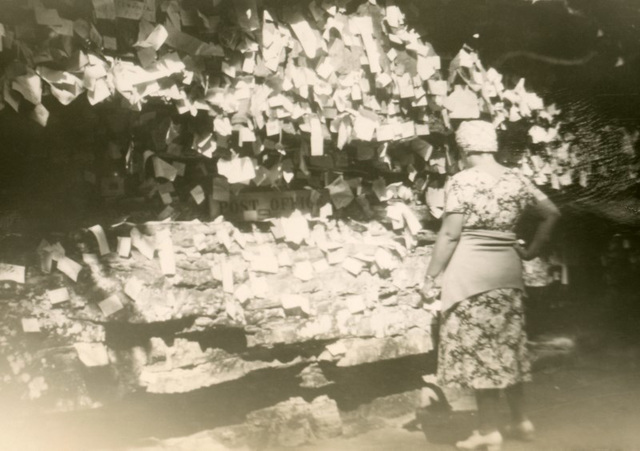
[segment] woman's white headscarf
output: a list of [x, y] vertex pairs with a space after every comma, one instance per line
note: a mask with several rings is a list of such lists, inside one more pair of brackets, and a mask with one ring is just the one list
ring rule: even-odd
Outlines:
[[462, 122], [456, 132], [456, 142], [460, 149], [466, 152], [497, 152], [498, 149], [497, 136], [494, 126], [488, 122], [480, 120]]

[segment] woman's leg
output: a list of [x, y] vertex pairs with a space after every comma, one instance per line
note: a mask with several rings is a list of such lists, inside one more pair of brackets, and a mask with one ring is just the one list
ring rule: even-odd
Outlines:
[[506, 428], [507, 435], [525, 441], [531, 441], [535, 439], [535, 426], [529, 421], [525, 412], [525, 404], [524, 387], [522, 383], [518, 383], [505, 389], [506, 396], [511, 410], [511, 425]]
[[495, 389], [484, 389], [480, 390], [475, 390], [475, 394], [478, 406], [479, 424], [479, 431], [475, 431], [470, 437], [465, 440], [456, 443], [456, 447], [460, 450], [475, 450], [482, 448], [488, 451], [499, 451], [503, 440], [502, 436], [498, 429], [498, 424], [499, 390]]
[[479, 430], [482, 435], [486, 435], [498, 430], [499, 418], [499, 390], [495, 389], [484, 389], [480, 390], [475, 390], [475, 394], [478, 408], [479, 422]]
[[524, 387], [522, 383], [520, 383], [510, 386], [505, 389], [505, 392], [510, 409], [512, 422], [516, 424], [522, 423], [528, 419], [525, 412], [525, 406]]

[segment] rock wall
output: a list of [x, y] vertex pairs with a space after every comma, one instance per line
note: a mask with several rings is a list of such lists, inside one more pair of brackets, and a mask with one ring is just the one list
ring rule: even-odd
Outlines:
[[[132, 238], [133, 247], [130, 253], [101, 253], [95, 237], [85, 231], [61, 239], [59, 243], [40, 245], [39, 253], [33, 252], [35, 241], [23, 237], [25, 252], [13, 252], [13, 261], [26, 265], [25, 284], [6, 282], [2, 287], [2, 351], [7, 363], [4, 373], [5, 394], [16, 400], [32, 399], [40, 409], [65, 411], [97, 406], [134, 392], [162, 394], [185, 393], [234, 381], [261, 371], [296, 370], [301, 388], [317, 389], [335, 384], [336, 370], [429, 353], [432, 349], [431, 326], [434, 313], [422, 304], [416, 290], [424, 276], [433, 236], [425, 231], [416, 236], [401, 235], [376, 223], [316, 220], [294, 215], [290, 218], [239, 229], [226, 222], [148, 223], [143, 226], [121, 224], [107, 230], [105, 237], [111, 251], [122, 238]], [[76, 281], [61, 272], [64, 259], [82, 262]], [[44, 273], [40, 266], [52, 256], [51, 273]], [[65, 288], [69, 298], [56, 296]]]

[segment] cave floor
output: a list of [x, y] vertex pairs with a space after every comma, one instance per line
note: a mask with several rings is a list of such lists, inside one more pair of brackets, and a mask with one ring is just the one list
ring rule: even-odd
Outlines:
[[[640, 326], [640, 318], [637, 294], [629, 297], [625, 304], [601, 304], [597, 307], [570, 309], [557, 316], [553, 325], [549, 315], [545, 315], [552, 332], [571, 336], [577, 340], [577, 351], [569, 359], [544, 363], [534, 374], [534, 381], [526, 387], [529, 414], [537, 429], [537, 440], [529, 443], [507, 440], [503, 445], [503, 450], [526, 451], [542, 450], [575, 451], [640, 451]], [[329, 440], [299, 449], [303, 451], [375, 451], [452, 450], [454, 441], [467, 438], [476, 422], [474, 413], [460, 413], [452, 419], [429, 415], [423, 417], [418, 430], [404, 427], [412, 418], [401, 419], [394, 427], [386, 427], [347, 439]], [[506, 400], [503, 404], [503, 419], [508, 422]]]
[[[537, 440], [531, 443], [506, 441], [502, 449], [518, 451], [549, 450], [576, 451], [640, 450], [640, 344], [626, 345], [618, 343], [609, 347], [584, 355], [580, 355], [559, 367], [550, 367], [535, 374], [535, 381], [527, 387], [530, 417], [538, 429]], [[401, 424], [376, 430], [348, 439], [335, 439], [300, 448], [305, 451], [317, 451], [450, 450], [454, 440], [466, 438], [475, 423], [474, 414], [460, 414], [458, 418], [447, 422], [435, 417], [428, 417], [423, 421], [421, 430], [408, 431]], [[508, 415], [505, 406], [504, 417], [506, 422]]]

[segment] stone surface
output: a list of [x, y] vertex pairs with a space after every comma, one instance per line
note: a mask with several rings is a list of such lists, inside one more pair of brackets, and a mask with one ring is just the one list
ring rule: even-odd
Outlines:
[[131, 451], [221, 451], [248, 451], [251, 449], [245, 446], [239, 447], [226, 445], [213, 431], [204, 431], [190, 436], [164, 440], [157, 440], [156, 443], [147, 446], [126, 448]]
[[354, 366], [366, 363], [370, 363], [418, 354], [425, 354], [429, 352], [433, 349], [432, 339], [431, 335], [423, 330], [415, 328], [410, 330], [404, 335], [399, 335], [394, 337], [363, 339], [348, 339], [342, 340], [347, 351], [345, 354], [336, 364], [340, 367]]
[[375, 399], [368, 403], [364, 403], [356, 409], [342, 414], [344, 425], [344, 435], [351, 436], [357, 435], [371, 429], [375, 429], [390, 425], [398, 425], [398, 421], [402, 422], [407, 416], [414, 416], [417, 410], [429, 405], [430, 401], [424, 394], [424, 389], [418, 389], [384, 396]]
[[309, 388], [313, 389], [326, 387], [333, 384], [333, 382], [327, 379], [320, 366], [316, 364], [312, 364], [308, 366], [306, 366], [300, 373], [298, 377], [301, 379], [300, 386], [304, 388]]
[[[300, 386], [319, 388], [331, 385], [314, 362], [348, 367], [431, 352], [431, 313], [421, 307], [417, 289], [423, 278], [431, 249], [428, 244], [408, 248], [403, 236], [375, 222], [357, 223], [309, 219], [310, 237], [299, 245], [275, 236], [264, 224], [240, 229], [227, 222], [151, 223], [135, 226], [128, 224], [117, 229], [117, 236], [126, 236], [135, 227], [148, 243], [155, 243], [158, 233], [171, 236], [176, 274], [163, 274], [158, 254], [144, 256], [135, 245], [127, 259], [115, 253], [99, 256], [94, 252], [95, 244], [73, 234], [59, 240], [65, 255], [83, 266], [76, 283], [56, 270], [55, 263], [50, 273], [42, 273], [34, 248], [30, 252], [26, 284], [7, 283], [0, 286], [1, 337], [0, 350], [9, 363], [2, 382], [11, 385], [25, 399], [45, 399], [48, 393], [67, 393], [55, 403], [66, 408], [99, 405], [83, 382], [86, 369], [105, 371], [112, 386], [106, 391], [119, 395], [140, 390], [152, 393], [183, 393], [243, 378], [257, 371], [300, 366]], [[362, 271], [356, 276], [346, 270], [335, 256], [336, 251], [362, 265]], [[70, 300], [52, 306], [46, 291], [67, 288]], [[124, 307], [106, 316], [97, 304], [114, 296]], [[24, 317], [36, 319], [42, 332], [28, 334], [21, 329]], [[69, 357], [62, 360], [53, 372], [47, 356], [62, 348]], [[312, 278], [303, 281], [293, 268], [311, 261]], [[68, 387], [58, 373], [68, 371], [74, 387]], [[99, 360], [88, 354], [91, 349], [102, 350]], [[108, 240], [116, 242], [116, 234], [106, 227]]]
[[282, 363], [278, 361], [244, 360], [239, 356], [228, 353], [221, 349], [208, 349], [204, 352], [197, 342], [192, 342], [182, 339], [176, 339], [173, 347], [166, 347], [163, 355], [159, 355], [159, 351], [154, 351], [154, 361], [143, 366], [139, 375], [139, 385], [151, 393], [183, 393], [241, 378], [251, 372], [269, 368], [284, 368], [300, 364], [303, 360], [299, 358], [287, 363]]
[[292, 398], [273, 407], [253, 412], [247, 417], [248, 439], [251, 446], [262, 448], [276, 447], [295, 448], [311, 442], [317, 439], [335, 437], [342, 434], [342, 422], [337, 404], [325, 396], [321, 396], [308, 403], [301, 398]]
[[314, 436], [321, 439], [336, 437], [342, 434], [342, 420], [336, 402], [326, 396], [321, 396], [314, 399], [309, 406], [309, 413], [311, 417], [311, 423]]

